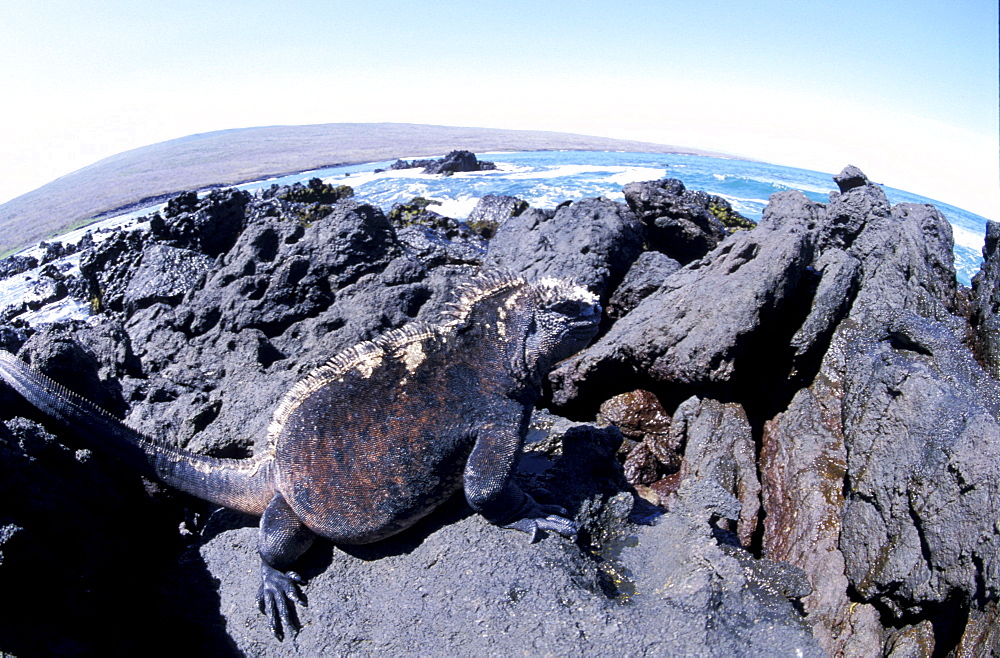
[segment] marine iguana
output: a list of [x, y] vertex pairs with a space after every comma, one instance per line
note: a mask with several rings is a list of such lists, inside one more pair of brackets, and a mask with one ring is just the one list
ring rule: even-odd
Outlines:
[[305, 581], [290, 568], [319, 535], [341, 545], [376, 542], [407, 528], [462, 488], [469, 505], [493, 524], [535, 534], [542, 529], [572, 537], [577, 529], [562, 507], [538, 503], [512, 479], [543, 378], [555, 363], [583, 348], [596, 334], [602, 310], [593, 293], [567, 282], [548, 278], [532, 283], [508, 274], [483, 275], [458, 288], [456, 298], [437, 324], [417, 322], [341, 352], [297, 383], [282, 399], [269, 426], [267, 447], [247, 460], [211, 458], [158, 443], [9, 354], [0, 350], [0, 377], [37, 408], [61, 422], [73, 434], [128, 461], [146, 475], [212, 503], [260, 516], [258, 551], [262, 561], [258, 603], [279, 640], [286, 628], [295, 629], [294, 602], [304, 604], [298, 586]]

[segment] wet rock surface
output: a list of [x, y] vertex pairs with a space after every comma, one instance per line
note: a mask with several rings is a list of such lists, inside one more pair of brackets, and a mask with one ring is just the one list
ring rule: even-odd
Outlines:
[[847, 168], [826, 205], [792, 192], [774, 195], [758, 228], [732, 232], [712, 210], [713, 200], [668, 180], [629, 185], [626, 204], [592, 198], [541, 211], [501, 197], [482, 202], [480, 222], [459, 223], [418, 205], [394, 214], [353, 201], [345, 190], [273, 188], [252, 196], [233, 191], [180, 195], [146, 231], [121, 232], [81, 250], [81, 273], [64, 294], [88, 299], [96, 313], [88, 319], [33, 329], [9, 314], [0, 328], [0, 345], [162, 441], [215, 456], [243, 457], [260, 448], [273, 408], [292, 383], [340, 350], [416, 319], [435, 320], [456, 284], [483, 267], [575, 279], [600, 294], [608, 309], [601, 337], [555, 370], [532, 425], [518, 477], [523, 488], [566, 507], [582, 529], [575, 540], [549, 535], [534, 543], [484, 522], [457, 496], [412, 529], [375, 545], [341, 548], [320, 541], [301, 561], [309, 606], [298, 611], [303, 630], [279, 643], [256, 608], [256, 521], [143, 481], [112, 459], [76, 443], [6, 387], [0, 387], [0, 581], [20, 601], [0, 622], [0, 649], [18, 655], [144, 652], [153, 636], [165, 647], [218, 655], [356, 655], [404, 653], [608, 655], [984, 655], [996, 649], [1000, 567], [1000, 395], [989, 344], [995, 308], [997, 232], [992, 225], [984, 268], [970, 296], [955, 283], [950, 226], [932, 206], [890, 205], [858, 168]]
[[1000, 378], [1000, 223], [989, 221], [987, 227], [987, 233], [983, 251], [984, 263], [982, 270], [972, 281], [973, 313], [972, 311], [973, 341], [975, 353], [980, 362], [994, 378]]

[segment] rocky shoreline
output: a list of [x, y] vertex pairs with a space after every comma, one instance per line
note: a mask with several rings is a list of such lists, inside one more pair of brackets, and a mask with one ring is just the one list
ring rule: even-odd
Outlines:
[[533, 545], [472, 515], [460, 497], [397, 538], [345, 551], [322, 543], [306, 556], [307, 598], [301, 633], [278, 644], [252, 605], [257, 585], [254, 521], [142, 481], [112, 460], [69, 442], [11, 391], [0, 387], [0, 581], [19, 603], [0, 619], [0, 649], [19, 655], [129, 653], [156, 644], [224, 655], [358, 655], [426, 650], [459, 654], [716, 655], [982, 655], [1000, 649], [1000, 352], [996, 338], [1000, 229], [990, 224], [983, 270], [969, 290], [955, 283], [950, 225], [932, 206], [888, 203], [881, 189], [849, 166], [825, 205], [794, 192], [775, 194], [756, 228], [720, 200], [669, 180], [629, 184], [625, 203], [590, 198], [543, 211], [507, 197], [485, 197], [466, 223], [440, 216], [419, 199], [385, 213], [321, 182], [249, 193], [229, 189], [174, 197], [146, 231], [122, 232], [81, 248], [80, 277], [63, 277], [60, 293], [85, 299], [96, 310], [91, 319], [33, 328], [8, 309], [0, 320], [0, 345], [158, 439], [218, 457], [252, 454], [281, 395], [301, 376], [340, 350], [416, 319], [434, 321], [457, 283], [483, 268], [573, 279], [600, 295], [606, 315], [598, 340], [552, 372], [542, 407], [536, 412], [519, 476], [526, 490], [549, 490], [582, 526], [576, 541], [550, 535]]
[[339, 123], [291, 126], [271, 126], [226, 130], [198, 134], [137, 148], [104, 159], [0, 205], [0, 256], [60, 233], [117, 209], [133, 208], [144, 200], [168, 198], [185, 190], [205, 190], [334, 166], [389, 161], [404, 157], [432, 157], [458, 148], [478, 152], [559, 150], [676, 153], [732, 158], [724, 154], [643, 142], [564, 133], [393, 123]]

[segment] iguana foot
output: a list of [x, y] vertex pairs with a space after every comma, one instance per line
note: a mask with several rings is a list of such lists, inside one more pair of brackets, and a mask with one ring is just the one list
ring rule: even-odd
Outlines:
[[570, 519], [567, 510], [557, 505], [550, 505], [538, 503], [525, 493], [525, 503], [519, 511], [514, 521], [502, 525], [503, 528], [520, 530], [529, 534], [531, 543], [536, 542], [539, 530], [551, 531], [567, 537], [575, 537], [577, 533], [577, 525]]
[[262, 562], [262, 577], [257, 596], [258, 607], [268, 618], [274, 635], [281, 641], [284, 637], [284, 628], [290, 629], [293, 633], [297, 631], [299, 627], [293, 602], [305, 606], [307, 602], [299, 590], [299, 585], [305, 581], [295, 572], [282, 572]]

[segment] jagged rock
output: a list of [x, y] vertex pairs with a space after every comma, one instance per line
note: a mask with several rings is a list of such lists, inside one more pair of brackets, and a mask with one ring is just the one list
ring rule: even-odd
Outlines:
[[877, 602], [899, 617], [934, 607], [950, 599], [967, 604], [975, 598], [998, 599], [1000, 590], [1000, 386], [983, 372], [953, 333], [942, 324], [912, 313], [892, 311], [882, 322], [856, 326], [846, 348], [843, 417], [849, 476], [841, 542], [848, 577], [854, 589], [866, 600]]
[[37, 245], [44, 250], [38, 262], [43, 265], [51, 262], [57, 259], [76, 253], [78, 249], [78, 245], [72, 244], [67, 245], [61, 242], [49, 242], [43, 241]]
[[973, 344], [976, 356], [985, 369], [996, 379], [1000, 379], [1000, 223], [988, 221], [983, 254], [984, 262], [980, 272], [972, 280], [972, 312]]
[[650, 484], [669, 472], [675, 472], [680, 461], [679, 445], [672, 441], [670, 430], [671, 419], [653, 394], [640, 389], [612, 397], [600, 405], [600, 415], [603, 420], [618, 427], [624, 436], [640, 443], [629, 449], [624, 466], [626, 479], [632, 484]]
[[450, 239], [440, 232], [424, 226], [414, 226], [403, 227], [397, 231], [398, 240], [408, 252], [425, 264], [433, 267], [443, 265], [480, 265], [486, 254], [485, 242], [472, 233], [457, 239]]
[[735, 515], [726, 517], [736, 522], [733, 528], [742, 546], [749, 547], [756, 529], [760, 503], [761, 488], [757, 475], [755, 447], [749, 422], [743, 409], [737, 403], [723, 403], [713, 400], [694, 397], [681, 404], [673, 416], [671, 427], [672, 443], [684, 446], [683, 457], [680, 467], [679, 476], [682, 482], [713, 481], [737, 500], [739, 504]]
[[0, 348], [12, 353], [16, 353], [33, 332], [31, 329], [23, 324], [16, 324], [13, 323], [0, 325]]
[[[412, 319], [433, 292], [422, 280], [426, 269], [403, 254], [391, 225], [379, 209], [347, 200], [337, 203], [322, 219], [310, 225], [266, 218], [251, 222], [203, 285], [174, 310], [157, 304], [134, 314], [126, 325], [149, 376], [136, 384], [130, 395], [147, 403], [135, 406], [129, 420], [151, 434], [219, 456], [246, 455], [255, 441], [263, 440], [270, 412], [279, 397], [299, 377], [340, 350]], [[225, 374], [239, 372], [241, 380], [224, 381]], [[150, 398], [160, 401], [159, 405], [148, 404]]]
[[842, 194], [862, 185], [870, 185], [868, 178], [862, 171], [853, 165], [847, 165], [833, 179]]
[[20, 356], [34, 367], [48, 373], [79, 394], [85, 396], [112, 413], [121, 413], [124, 408], [118, 378], [131, 371], [134, 375], [135, 362], [122, 331], [109, 327], [95, 328], [83, 327], [77, 328], [70, 325], [48, 325], [27, 340], [20, 351]]
[[[629, 483], [635, 486], [652, 484], [662, 478], [665, 470], [662, 463], [654, 454], [647, 443], [643, 442], [634, 446], [628, 453], [623, 465], [624, 476]], [[655, 502], [659, 505], [659, 498]]]
[[868, 223], [889, 217], [891, 207], [881, 187], [869, 183], [862, 173], [858, 171], [859, 178], [848, 178], [852, 183], [843, 187], [841, 192], [831, 192], [829, 196], [828, 217], [820, 242], [823, 249], [829, 246], [848, 249]]
[[841, 423], [843, 386], [845, 333], [841, 332], [835, 336], [818, 375], [810, 387], [799, 390], [786, 409], [764, 425], [759, 463], [762, 483], [762, 505], [766, 512], [762, 544], [765, 557], [802, 568], [813, 591], [801, 600], [814, 635], [828, 655], [879, 655], [883, 644], [877, 611], [870, 605], [849, 599], [844, 557], [839, 547], [847, 462], [847, 452]]
[[477, 265], [481, 263], [486, 252], [487, 242], [481, 234], [466, 224], [449, 217], [442, 216], [428, 208], [433, 205], [440, 205], [440, 202], [416, 197], [409, 202], [394, 204], [387, 217], [396, 228], [396, 237], [407, 251], [426, 265], [433, 266], [446, 265]]
[[[647, 297], [619, 321], [597, 343], [567, 361], [550, 374], [556, 404], [563, 405], [593, 396], [598, 385], [606, 393], [628, 380], [651, 378], [662, 389], [665, 384], [704, 386], [730, 384], [740, 364], [777, 350], [771, 346], [784, 341], [795, 305], [791, 304], [812, 262], [816, 227], [823, 215], [823, 208], [796, 192], [775, 194], [756, 230], [736, 233], [709, 256], [672, 274], [658, 291]], [[751, 368], [739, 369], [752, 379]]]
[[465, 222], [476, 232], [488, 239], [494, 236], [498, 227], [511, 217], [516, 217], [529, 208], [525, 201], [514, 197], [489, 194], [479, 199]]
[[888, 635], [885, 645], [885, 655], [890, 658], [902, 658], [912, 656], [930, 656], [935, 655], [935, 633], [933, 625], [930, 621], [925, 620], [915, 624], [892, 630]]
[[449, 153], [444, 157], [425, 166], [422, 173], [427, 174], [444, 174], [485, 170], [491, 170], [496, 168], [493, 163], [485, 162], [480, 162], [474, 154], [465, 150], [457, 150]]
[[[941, 213], [931, 206], [915, 204], [898, 204], [886, 215], [880, 214], [882, 191], [872, 186], [853, 189], [841, 198], [841, 203], [849, 196], [864, 195], [858, 206], [873, 206], [861, 232], [851, 245], [849, 252], [861, 262], [863, 283], [853, 304], [852, 314], [860, 323], [865, 323], [868, 310], [876, 314], [883, 308], [906, 309], [953, 325], [956, 331], [964, 332], [964, 326], [953, 314], [957, 309], [957, 283], [954, 267], [954, 245], [951, 226]], [[834, 212], [835, 204], [831, 204], [830, 213]]]
[[667, 278], [682, 267], [679, 262], [660, 252], [654, 251], [646, 251], [639, 256], [629, 269], [624, 279], [611, 296], [606, 311], [608, 317], [618, 320], [632, 310], [644, 299], [661, 288]]
[[861, 273], [861, 264], [857, 259], [841, 249], [830, 249], [821, 253], [815, 261], [814, 268], [818, 273], [819, 277], [809, 313], [791, 339], [790, 344], [794, 349], [796, 358], [801, 358], [810, 354], [816, 348], [821, 349], [827, 345], [837, 324], [847, 313], [854, 298]]
[[297, 182], [290, 186], [281, 189], [274, 195], [285, 201], [297, 203], [329, 205], [353, 196], [355, 191], [350, 187], [345, 185], [335, 186], [325, 183], [320, 178], [313, 178], [308, 181], [307, 185]]
[[214, 258], [231, 247], [242, 229], [245, 216], [244, 208], [250, 199], [249, 193], [233, 189], [215, 190], [199, 201], [193, 192], [183, 193], [175, 203], [167, 205], [162, 217], [154, 217], [150, 222], [150, 232], [155, 239], [171, 246], [198, 251]]
[[971, 609], [963, 635], [955, 651], [955, 656], [959, 658], [970, 658], [983, 655], [1000, 655], [1000, 605], [995, 601], [990, 601], [981, 609]]
[[[519, 478], [528, 490], [546, 489], [582, 523], [577, 542], [550, 536], [533, 545], [470, 514], [460, 496], [403, 536], [344, 552], [321, 543], [306, 559], [307, 625], [297, 637], [278, 645], [254, 610], [256, 534], [239, 515], [217, 514], [194, 500], [145, 491], [139, 480], [102, 456], [62, 444], [16, 414], [31, 413], [13, 393], [0, 389], [0, 494], [12, 504], [0, 511], [0, 580], [30, 612], [46, 609], [53, 615], [12, 614], [0, 623], [0, 650], [16, 653], [135, 653], [148, 643], [150, 618], [171, 626], [190, 652], [267, 655], [400, 652], [419, 646], [458, 653], [533, 653], [755, 655], [780, 653], [866, 655], [934, 647], [935, 653], [988, 651], [1000, 593], [999, 386], [967, 354], [945, 219], [925, 205], [889, 207], [880, 189], [851, 171], [827, 206], [791, 192], [774, 196], [759, 228], [729, 236], [715, 250], [681, 268], [664, 253], [643, 250], [646, 229], [628, 207], [601, 198], [510, 215], [491, 243], [487, 266], [583, 280], [612, 301], [605, 338], [557, 371], [551, 396], [577, 417], [594, 419], [597, 404], [621, 392], [646, 391], [601, 412], [629, 434], [536, 412]], [[291, 200], [283, 187], [249, 197], [229, 224], [233, 242], [214, 255], [204, 251], [213, 229], [192, 219], [215, 202], [183, 194], [168, 205], [160, 234], [118, 233], [85, 255], [85, 274], [104, 307], [91, 321], [38, 332], [0, 326], [0, 345], [16, 350], [160, 439], [217, 456], [243, 456], [262, 438], [277, 400], [301, 376], [343, 348], [441, 310], [455, 281], [475, 271], [474, 260], [419, 256], [403, 230], [418, 229], [441, 250], [458, 241], [450, 220], [429, 216], [408, 229], [393, 226], [380, 210], [345, 199], [332, 204]], [[209, 271], [176, 294], [137, 293], [170, 284], [144, 252], [191, 259]], [[124, 610], [112, 629], [98, 620], [120, 598], [122, 573], [140, 616]], [[62, 554], [66, 532], [86, 543], [78, 558]], [[637, 499], [629, 482], [648, 500], [666, 502], [667, 512]], [[123, 534], [115, 529], [138, 518], [141, 528]], [[758, 560], [739, 545], [763, 552]]]
[[680, 180], [664, 179], [657, 181], [630, 183], [623, 190], [628, 205], [648, 227], [649, 239], [652, 247], [685, 264], [703, 256], [718, 245], [729, 233], [719, 217], [738, 217], [746, 221], [734, 211], [729, 203], [720, 197], [701, 192], [688, 191]]
[[177, 304], [185, 293], [192, 291], [201, 283], [213, 260], [207, 256], [190, 250], [162, 245], [155, 244], [147, 246], [143, 251], [139, 265], [132, 275], [123, 293], [122, 306], [129, 315], [140, 309], [145, 308], [155, 303]]
[[[950, 627], [959, 609], [976, 610], [977, 600], [996, 586], [996, 566], [984, 555], [994, 550], [996, 516], [986, 512], [997, 494], [991, 456], [997, 449], [996, 390], [980, 384], [985, 378], [961, 347], [962, 322], [951, 313], [957, 309], [950, 227], [933, 208], [904, 204], [890, 209], [880, 188], [863, 182], [831, 196], [827, 222], [820, 230], [818, 262], [833, 266], [827, 286], [825, 269], [808, 317], [822, 319], [824, 327], [836, 327], [815, 380], [793, 397], [787, 409], [765, 424], [761, 457], [765, 510], [764, 555], [803, 567], [815, 590], [801, 602], [816, 636], [830, 655], [866, 655], [907, 651], [941, 642], [954, 643], [958, 636]], [[878, 619], [884, 616], [925, 620], [885, 636]], [[961, 556], [945, 546], [980, 546]], [[808, 318], [793, 341], [810, 331]], [[973, 570], [980, 579], [978, 587], [969, 579]], [[825, 345], [829, 339], [817, 338], [812, 344]]]
[[601, 404], [599, 412], [606, 422], [616, 425], [626, 437], [642, 441], [649, 435], [665, 435], [669, 433], [671, 419], [653, 394], [640, 389], [613, 397]]
[[847, 165], [838, 175], [834, 176], [834, 181], [836, 182], [841, 193], [845, 193], [852, 189], [870, 184], [868, 179], [864, 173], [858, 168], [852, 165]]
[[20, 255], [13, 255], [0, 260], [0, 279], [5, 279], [35, 268], [39, 263], [37, 258]]
[[29, 291], [22, 299], [22, 304], [25, 310], [36, 310], [64, 298], [70, 293], [66, 283], [65, 276], [56, 270], [51, 264], [38, 271], [38, 277], [31, 285]]
[[399, 170], [417, 168], [422, 168], [422, 174], [446, 174], [496, 169], [495, 164], [491, 162], [479, 161], [474, 154], [466, 150], [450, 151], [444, 158], [435, 159], [421, 159], [410, 161], [398, 160], [390, 166], [388, 170]]
[[602, 198], [586, 199], [561, 206], [553, 213], [532, 209], [509, 219], [500, 226], [490, 244], [486, 262], [490, 265], [507, 269], [530, 278], [553, 276], [570, 279], [588, 288], [603, 298], [622, 280], [629, 267], [642, 251], [643, 233], [641, 224], [627, 206]]
[[82, 277], [88, 284], [92, 298], [98, 301], [103, 309], [119, 312], [123, 310], [123, 306], [125, 291], [140, 260], [140, 256], [145, 246], [150, 240], [150, 235], [142, 231], [117, 231], [82, 256], [80, 268]]
[[335, 205], [328, 215], [306, 227], [299, 224], [257, 223], [247, 227], [224, 259], [221, 267], [210, 276], [192, 304], [195, 314], [192, 322], [202, 330], [221, 320], [225, 329], [233, 332], [255, 327], [271, 338], [281, 334], [292, 324], [305, 318], [314, 317], [333, 303], [337, 290], [355, 282], [364, 275], [381, 271], [398, 249], [392, 227], [379, 209], [347, 200]]

